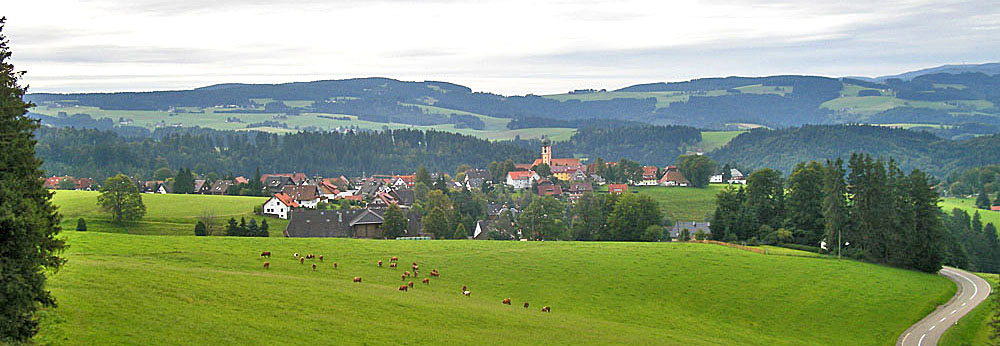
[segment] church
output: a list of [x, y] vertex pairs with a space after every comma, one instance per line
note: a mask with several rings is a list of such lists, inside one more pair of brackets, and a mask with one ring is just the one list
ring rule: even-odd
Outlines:
[[541, 158], [535, 160], [531, 165], [531, 167], [537, 166], [543, 163], [551, 167], [560, 166], [578, 167], [583, 165], [580, 160], [575, 158], [552, 158], [551, 141], [547, 138], [543, 138], [541, 149]]

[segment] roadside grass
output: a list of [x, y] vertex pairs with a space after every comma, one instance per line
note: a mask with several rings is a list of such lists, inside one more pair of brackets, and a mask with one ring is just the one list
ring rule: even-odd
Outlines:
[[[79, 218], [84, 218], [89, 232], [104, 232], [149, 235], [194, 235], [194, 227], [201, 215], [206, 212], [214, 214], [219, 227], [224, 227], [228, 219], [232, 217], [238, 220], [242, 217], [257, 219], [258, 223], [266, 217], [252, 214], [254, 206], [263, 204], [268, 198], [262, 197], [161, 194], [142, 194], [143, 202], [147, 210], [145, 217], [137, 222], [125, 225], [119, 225], [111, 222], [111, 214], [101, 211], [97, 203], [98, 191], [75, 191], [57, 190], [51, 200], [63, 216], [60, 226], [65, 230], [75, 230]], [[281, 236], [288, 221], [266, 216], [271, 236]]]
[[994, 290], [989, 298], [984, 302], [975, 308], [955, 325], [948, 329], [943, 335], [939, 342], [939, 345], [946, 346], [960, 346], [989, 345], [992, 341], [988, 338], [992, 331], [987, 323], [990, 321], [992, 312], [1000, 308], [993, 303], [994, 299], [994, 295], [999, 294], [996, 290], [998, 286], [998, 274], [984, 273], [975, 273], [979, 276], [983, 278], [991, 284]]
[[[955, 285], [941, 276], [857, 262], [786, 256], [769, 256], [708, 244], [674, 243], [445, 241], [382, 241], [376, 240], [150, 236], [68, 231], [61, 235], [70, 246], [64, 255], [69, 261], [58, 273], [50, 274], [49, 287], [60, 306], [42, 311], [41, 330], [35, 341], [40, 344], [209, 344], [217, 345], [322, 343], [327, 344], [501, 344], [868, 345], [893, 343], [901, 332], [955, 294]], [[406, 293], [398, 291], [402, 269], [378, 268], [374, 262], [398, 255], [406, 269], [413, 260], [421, 266], [421, 279], [433, 268], [442, 274]], [[300, 264], [291, 257], [293, 252], [325, 255], [325, 261]], [[272, 259], [259, 259], [259, 251], [272, 251]], [[468, 298], [458, 293], [465, 284], [472, 293]], [[503, 298], [512, 298], [514, 306], [501, 305]], [[551, 313], [539, 313], [541, 306], [552, 306]], [[351, 283], [354, 276], [363, 277], [363, 284]], [[270, 271], [260, 268], [265, 261], [272, 263]], [[525, 300], [531, 304], [528, 310], [519, 306]]]

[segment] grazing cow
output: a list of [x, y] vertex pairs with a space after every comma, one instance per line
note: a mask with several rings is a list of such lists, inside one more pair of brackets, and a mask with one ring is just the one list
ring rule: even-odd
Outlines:
[[523, 306], [526, 310], [529, 306], [529, 303], [528, 302], [524, 302], [523, 305]]
[[414, 266], [417, 266], [417, 262], [412, 262], [413, 267]]
[[317, 264], [313, 264], [312, 267], [313, 271], [316, 271], [317, 266], [315, 265]]
[[398, 261], [398, 257], [396, 257], [394, 256], [390, 258], [390, 262], [396, 262]]
[[269, 262], [265, 262], [263, 266], [264, 269], [269, 269], [270, 264]]
[[411, 288], [415, 287], [414, 286], [414, 282], [410, 281], [407, 285]]
[[271, 252], [267, 251], [265, 251], [261, 253], [260, 257], [263, 257], [270, 258], [271, 254]]
[[410, 272], [409, 271], [405, 271], [403, 275], [407, 277], [411, 276], [410, 275]]
[[438, 277], [439, 275], [439, 274], [436, 270], [436, 269], [432, 271], [430, 275], [434, 277]]
[[463, 291], [463, 295], [466, 295], [464, 296], [470, 297], [471, 292], [467, 290], [465, 291]]
[[429, 278], [424, 278], [422, 281], [422, 283], [427, 284], [429, 284], [429, 280], [430, 282]]
[[293, 257], [295, 258], [299, 258], [299, 254], [298, 253], [294, 253]]
[[391, 262], [390, 264], [390, 268], [395, 268], [397, 267], [395, 262]]
[[406, 281], [407, 276], [405, 275], [401, 275], [401, 279], [402, 281]]
[[381, 267], [383, 266], [383, 263], [380, 259], [377, 263], [378, 266]]
[[548, 306], [544, 306], [541, 310], [541, 312], [550, 312], [550, 307]]
[[315, 257], [315, 255], [311, 254], [310, 254], [305, 257], [308, 259], [314, 259]]
[[502, 303], [506, 305], [511, 305], [511, 299], [509, 298], [507, 298], [503, 300]]
[[305, 257], [300, 257], [299, 260], [300, 264], [304, 264]]
[[319, 261], [320, 261], [322, 262], [324, 257], [322, 256], [324, 255], [319, 255], [318, 257]]
[[462, 291], [466, 291], [467, 290], [467, 286], [463, 285], [462, 290]]
[[360, 277], [354, 277], [353, 280], [353, 282], [357, 283], [361, 283], [362, 282], [362, 278]]
[[408, 291], [408, 286], [406, 285], [401, 285], [398, 290], [401, 291]]
[[333, 267], [334, 269], [338, 268], [338, 263], [336, 262], [333, 263]]

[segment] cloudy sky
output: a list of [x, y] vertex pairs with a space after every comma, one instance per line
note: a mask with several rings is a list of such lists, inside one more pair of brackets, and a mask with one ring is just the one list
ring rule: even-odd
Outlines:
[[845, 0], [816, 5], [819, 1], [761, 1], [751, 0], [687, 1], [406, 1], [216, 0], [212, 1], [144, 0], [71, 1], [46, 0], [7, 2], [0, 11], [9, 20], [4, 31], [10, 40], [16, 68], [28, 71], [25, 80], [34, 92], [67, 92], [184, 89], [225, 82], [270, 83], [377, 76], [409, 80], [441, 80], [462, 84], [477, 90], [506, 94], [557, 93], [583, 88], [612, 89], [640, 83], [684, 80], [710, 76], [794, 74], [879, 76], [945, 64], [1000, 62], [1000, 7], [993, 1], [915, 0]]

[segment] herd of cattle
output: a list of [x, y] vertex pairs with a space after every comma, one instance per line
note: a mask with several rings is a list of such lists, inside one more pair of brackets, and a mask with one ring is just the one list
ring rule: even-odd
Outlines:
[[[311, 254], [301, 255], [298, 253], [294, 253], [293, 258], [297, 259], [300, 264], [304, 264], [306, 259], [318, 259], [319, 262], [323, 262], [324, 256]], [[410, 281], [405, 284], [399, 286], [398, 290], [405, 292], [414, 287], [414, 282]], [[417, 277], [419, 273], [419, 267], [417, 262], [412, 262], [412, 277]], [[389, 268], [397, 268], [398, 257], [394, 256], [389, 259]], [[407, 281], [411, 275], [411, 271], [405, 271], [401, 276], [402, 281]], [[471, 293], [468, 289], [468, 287], [463, 285], [461, 291], [464, 296], [470, 297]], [[271, 258], [271, 251], [263, 251], [260, 255], [261, 258]], [[440, 275], [436, 268], [431, 270], [430, 276], [435, 277], [439, 277]], [[357, 276], [352, 278], [354, 283], [362, 283], [362, 278]], [[263, 262], [263, 269], [270, 269], [270, 262]], [[511, 299], [507, 298], [502, 301], [502, 304], [511, 305]], [[420, 281], [428, 286], [430, 282], [430, 278], [425, 278]], [[550, 306], [544, 306], [540, 312], [550, 312]], [[377, 266], [383, 268], [383, 261], [378, 259]], [[338, 262], [333, 262], [333, 269], [338, 269]], [[317, 264], [313, 263], [312, 267], [313, 272], [317, 270]], [[524, 301], [523, 306], [525, 309], [529, 307], [529, 303]]]

